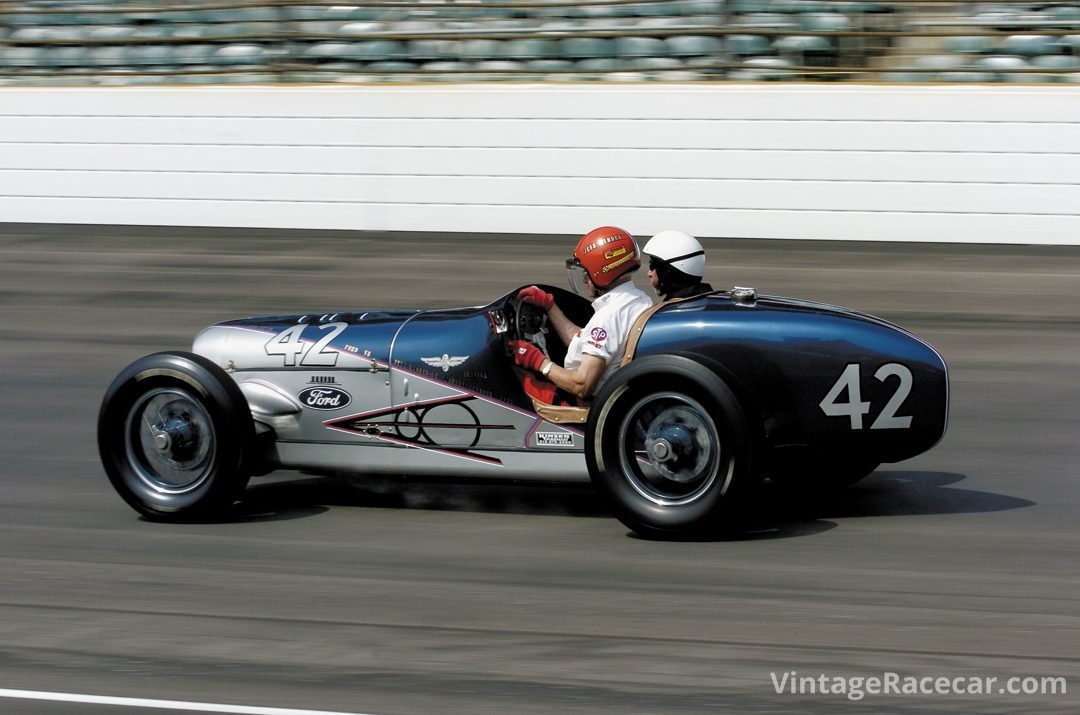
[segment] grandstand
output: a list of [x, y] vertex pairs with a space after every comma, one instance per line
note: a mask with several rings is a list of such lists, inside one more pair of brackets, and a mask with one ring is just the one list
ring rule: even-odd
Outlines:
[[622, 82], [669, 81], [856, 81], [921, 83], [1080, 82], [1080, 1], [987, 3], [898, 0], [893, 2], [790, 0], [414, 0], [301, 1], [189, 0], [167, 3], [144, 0], [0, 0], [0, 83], [10, 85], [81, 85], [473, 81]]

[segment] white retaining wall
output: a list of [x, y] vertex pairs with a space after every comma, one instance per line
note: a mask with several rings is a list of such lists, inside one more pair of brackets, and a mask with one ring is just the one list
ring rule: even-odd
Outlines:
[[64, 223], [577, 234], [601, 224], [621, 225], [639, 236], [674, 227], [707, 237], [1080, 244], [1080, 86], [626, 85], [489, 85], [154, 88], [0, 88], [0, 222]]

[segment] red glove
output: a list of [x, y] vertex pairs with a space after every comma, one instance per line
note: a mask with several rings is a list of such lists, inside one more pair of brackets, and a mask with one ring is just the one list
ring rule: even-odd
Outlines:
[[544, 291], [536, 286], [530, 286], [520, 290], [517, 296], [518, 300], [535, 305], [547, 311], [553, 307], [554, 303], [553, 295]]
[[511, 341], [509, 344], [512, 350], [515, 363], [520, 366], [530, 370], [539, 372], [544, 363], [547, 359], [541, 350], [533, 344], [526, 341]]

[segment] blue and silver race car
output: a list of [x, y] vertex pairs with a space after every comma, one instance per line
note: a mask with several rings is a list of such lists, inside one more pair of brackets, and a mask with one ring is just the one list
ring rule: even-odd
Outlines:
[[[338, 475], [419, 474], [540, 480], [591, 480], [621, 521], [638, 533], [655, 536], [710, 529], [722, 523], [731, 506], [764, 476], [808, 489], [826, 489], [854, 483], [883, 463], [908, 459], [933, 447], [945, 434], [950, 396], [946, 363], [932, 346], [904, 329], [854, 310], [735, 289], [657, 305], [638, 320], [625, 362], [588, 403], [569, 407], [542, 404], [527, 396], [507, 346], [511, 340], [531, 340], [561, 364], [563, 346], [549, 334], [544, 311], [516, 300], [517, 289], [482, 307], [430, 310], [384, 310], [249, 318], [214, 324], [197, 335], [191, 352], [161, 352], [141, 358], [122, 371], [107, 390], [99, 413], [98, 438], [101, 458], [112, 485], [134, 510], [155, 521], [203, 519], [228, 511], [242, 495], [250, 477], [281, 469]], [[591, 303], [572, 292], [544, 285], [570, 320], [583, 326], [591, 314]]]

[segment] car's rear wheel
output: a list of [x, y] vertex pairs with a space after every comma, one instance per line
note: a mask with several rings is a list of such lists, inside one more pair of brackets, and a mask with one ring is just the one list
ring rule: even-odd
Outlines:
[[666, 365], [664, 371], [652, 374], [640, 368], [614, 377], [618, 384], [606, 387], [593, 407], [587, 431], [587, 460], [592, 481], [607, 498], [615, 515], [638, 534], [655, 537], [706, 531], [723, 525], [722, 512], [752, 481], [750, 430], [738, 399], [722, 380], [696, 363], [686, 360]]
[[231, 507], [248, 481], [244, 452], [252, 442], [253, 424], [247, 403], [235, 382], [222, 369], [203, 357], [191, 353], [169, 352], [142, 357], [119, 374], [105, 394], [98, 420], [98, 446], [103, 465], [114, 488], [129, 505], [149, 519], [164, 521], [218, 518]]

